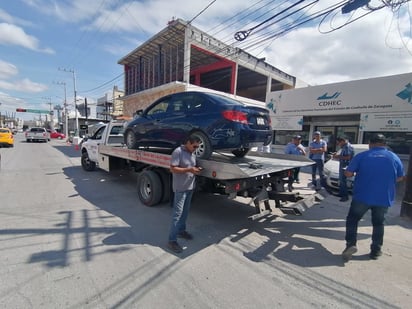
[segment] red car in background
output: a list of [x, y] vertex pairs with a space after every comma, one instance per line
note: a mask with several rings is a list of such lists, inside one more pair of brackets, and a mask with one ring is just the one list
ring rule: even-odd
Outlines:
[[57, 131], [52, 131], [48, 129], [47, 131], [49, 132], [50, 138], [60, 139], [64, 139], [66, 137], [65, 134], [61, 133]]

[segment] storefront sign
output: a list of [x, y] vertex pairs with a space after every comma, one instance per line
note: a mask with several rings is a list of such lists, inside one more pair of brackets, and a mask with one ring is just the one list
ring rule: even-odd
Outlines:
[[271, 92], [266, 103], [266, 107], [270, 110], [273, 116], [312, 115], [320, 116], [325, 115], [373, 113], [412, 112], [412, 73], [361, 80], [338, 83], [279, 91]]
[[359, 127], [360, 131], [393, 132], [412, 132], [412, 112], [404, 112], [402, 113], [384, 113], [380, 114], [376, 113], [362, 113]]
[[301, 131], [302, 129], [303, 120], [303, 116], [273, 116], [271, 117], [272, 125], [272, 129], [275, 130], [288, 130]]

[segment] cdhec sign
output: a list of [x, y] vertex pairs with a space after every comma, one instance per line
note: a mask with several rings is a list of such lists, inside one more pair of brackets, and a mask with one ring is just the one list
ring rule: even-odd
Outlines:
[[272, 114], [279, 116], [295, 116], [299, 115], [304, 116], [316, 115], [317, 116], [339, 114], [383, 113], [387, 114], [396, 112], [401, 113], [408, 112], [412, 112], [412, 73], [398, 75], [345, 82], [300, 88], [278, 91], [274, 91], [269, 94], [267, 101]]

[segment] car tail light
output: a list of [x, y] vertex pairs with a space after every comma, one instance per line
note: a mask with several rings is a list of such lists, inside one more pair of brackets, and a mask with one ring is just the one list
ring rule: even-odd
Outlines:
[[239, 122], [245, 124], [247, 124], [248, 123], [247, 118], [247, 114], [243, 112], [230, 110], [227, 110], [222, 113], [224, 118], [230, 120], [230, 121]]

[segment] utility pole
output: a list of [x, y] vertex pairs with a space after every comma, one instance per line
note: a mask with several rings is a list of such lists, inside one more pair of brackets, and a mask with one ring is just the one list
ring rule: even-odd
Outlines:
[[73, 80], [74, 94], [74, 103], [75, 111], [76, 127], [75, 136], [78, 136], [79, 134], [79, 123], [78, 118], [77, 103], [77, 99], [76, 80], [76, 75], [74, 70], [70, 69], [70, 70], [62, 68], [59, 68], [60, 71], [64, 71], [67, 72], [72, 73]]
[[45, 117], [46, 124], [47, 122], [50, 130], [51, 127], [52, 121], [52, 106], [51, 97], [42, 97], [42, 99], [44, 99], [48, 101], [49, 106], [50, 114], [49, 112], [50, 117], [50, 121], [49, 122], [48, 117], [46, 113]]
[[66, 83], [64, 82], [56, 82], [56, 84], [63, 85], [64, 87], [64, 110], [65, 120], [64, 118], [65, 124], [65, 133], [67, 139], [68, 137], [68, 115], [67, 104], [66, 87]]

